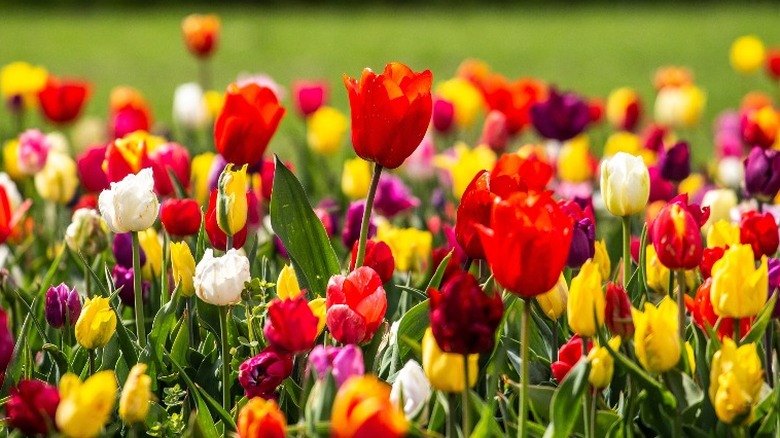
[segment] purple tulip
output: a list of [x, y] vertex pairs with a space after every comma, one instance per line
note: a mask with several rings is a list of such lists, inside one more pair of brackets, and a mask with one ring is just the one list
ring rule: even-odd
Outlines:
[[[365, 206], [365, 200], [350, 202], [346, 215], [342, 232], [342, 242], [346, 248], [352, 248], [354, 244], [359, 238], [362, 219]], [[376, 233], [376, 226], [372, 216], [369, 225], [368, 238], [373, 237]]]
[[657, 166], [651, 166], [648, 168], [650, 183], [650, 191], [648, 203], [651, 203], [658, 200], [669, 201], [675, 196], [675, 189], [672, 183], [662, 177], [660, 168]]
[[379, 213], [388, 218], [391, 218], [400, 213], [409, 209], [416, 208], [420, 205], [420, 200], [413, 195], [411, 191], [403, 182], [399, 177], [391, 174], [384, 174], [380, 179], [375, 197], [374, 207]]
[[757, 146], [750, 151], [750, 153], [744, 162], [745, 170], [745, 190], [748, 195], [764, 202], [774, 199], [780, 189], [780, 154], [777, 150], [771, 149], [763, 149]]
[[344, 347], [324, 347], [318, 344], [309, 355], [309, 363], [311, 368], [315, 373], [317, 377], [321, 379], [325, 378], [330, 370], [336, 382], [337, 386], [341, 386], [347, 379], [353, 376], [362, 376], [365, 372], [362, 351], [354, 345], [348, 345]]
[[272, 347], [268, 347], [257, 355], [244, 361], [239, 368], [238, 379], [248, 398], [259, 396], [265, 399], [276, 399], [276, 389], [285, 379], [291, 375], [293, 364], [291, 355], [285, 352], [282, 352]]
[[452, 128], [454, 123], [455, 106], [450, 102], [443, 99], [438, 99], [433, 103], [432, 118], [433, 128], [438, 132], [447, 134]]
[[[126, 268], [120, 265], [115, 265], [112, 274], [114, 285], [116, 289], [122, 288], [120, 289], [119, 296], [122, 302], [127, 306], [134, 307], [135, 288], [134, 283], [134, 274], [132, 268]], [[150, 285], [149, 281], [144, 280], [142, 283], [142, 298], [145, 303], [148, 299]]]
[[82, 305], [79, 295], [75, 289], [69, 290], [66, 284], [62, 283], [57, 286], [51, 286], [46, 293], [45, 308], [45, 317], [47, 321], [53, 328], [58, 329], [64, 326], [67, 320], [70, 326], [75, 326], [77, 320], [81, 312]]
[[[128, 233], [121, 233], [115, 235], [112, 247], [113, 253], [118, 265], [120, 265], [126, 268], [133, 268], [132, 251], [132, 235], [129, 231]], [[143, 248], [139, 248], [141, 267], [146, 263], [146, 256]]]
[[668, 181], [679, 182], [683, 180], [689, 176], [691, 171], [691, 165], [690, 148], [687, 142], [682, 141], [677, 143], [667, 150], [663, 150], [660, 156], [658, 164], [661, 176]]
[[[768, 280], [769, 284], [768, 293], [768, 299], [771, 298], [772, 294], [776, 293], [780, 287], [780, 259], [772, 257], [767, 259], [768, 269]], [[780, 318], [780, 300], [777, 300], [773, 312], [773, 318]]]
[[595, 224], [588, 217], [575, 221], [570, 249], [567, 261], [567, 266], [571, 268], [579, 268], [589, 259], [593, 257], [595, 253]]
[[531, 109], [531, 120], [538, 133], [545, 138], [565, 141], [575, 137], [584, 131], [590, 120], [590, 112], [586, 102], [573, 93], [559, 93], [553, 87], [546, 101], [535, 104]]

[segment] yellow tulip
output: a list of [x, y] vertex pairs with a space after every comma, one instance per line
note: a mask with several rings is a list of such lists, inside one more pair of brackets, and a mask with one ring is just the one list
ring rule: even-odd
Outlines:
[[87, 298], [75, 326], [75, 335], [76, 339], [81, 346], [88, 349], [92, 349], [106, 345], [113, 335], [116, 329], [117, 322], [117, 318], [115, 313], [109, 304], [109, 298], [95, 297], [91, 299]]
[[353, 200], [361, 199], [367, 196], [371, 180], [371, 168], [369, 162], [359, 158], [345, 160], [343, 167], [341, 186], [342, 192], [349, 198]]
[[428, 259], [431, 253], [431, 249], [433, 237], [431, 233], [413, 228], [397, 228], [385, 222], [378, 225], [376, 240], [383, 241], [390, 247], [395, 263], [395, 268], [400, 272], [414, 271], [415, 272], [422, 272], [427, 269]]
[[[443, 352], [437, 344], [431, 328], [428, 328], [423, 336], [422, 345], [422, 363], [423, 369], [432, 386], [436, 389], [445, 392], [457, 393], [464, 391], [464, 370], [463, 355]], [[476, 385], [478, 369], [478, 354], [473, 354], [468, 356], [469, 389]]]
[[763, 383], [763, 371], [755, 343], [750, 343], [737, 347], [734, 341], [726, 336], [722, 341], [722, 347], [713, 357], [710, 372], [710, 379], [709, 396], [718, 417], [723, 423], [738, 425], [745, 424], [751, 421], [753, 408], [758, 401]]
[[3, 165], [4, 169], [12, 179], [17, 180], [23, 179], [24, 175], [19, 167], [19, 141], [16, 139], [12, 139], [4, 142], [3, 153]]
[[765, 54], [765, 48], [763, 42], [757, 37], [753, 35], [748, 35], [737, 38], [732, 44], [730, 50], [730, 62], [732, 67], [738, 72], [742, 74], [750, 74], [756, 72], [763, 66]]
[[[669, 294], [669, 286], [671, 271], [661, 263], [653, 245], [646, 246], [646, 263], [647, 283], [650, 288], [659, 293]], [[696, 280], [696, 273], [692, 270], [685, 271], [686, 290], [693, 290]]]
[[[612, 379], [614, 370], [614, 359], [605, 347], [600, 347], [595, 341], [593, 347], [588, 354], [587, 358], [591, 365], [589, 377], [589, 383], [594, 387], [598, 389], [606, 388], [610, 383]], [[617, 336], [610, 339], [608, 343], [612, 350], [616, 350], [620, 347], [621, 341], [621, 337]]]
[[608, 137], [604, 149], [604, 157], [610, 157], [615, 155], [619, 152], [623, 152], [631, 155], [638, 156], [642, 149], [641, 141], [637, 135], [627, 131], [618, 131]]
[[590, 163], [590, 147], [587, 135], [582, 134], [564, 143], [558, 156], [557, 167], [558, 177], [563, 181], [577, 183], [589, 181], [593, 176], [593, 172]]
[[590, 258], [582, 266], [577, 276], [572, 279], [567, 307], [568, 323], [572, 331], [583, 337], [592, 337], [596, 335], [597, 329], [603, 325], [605, 316], [606, 301], [602, 287], [602, 279], [599, 266]]
[[685, 343], [685, 348], [687, 355], [688, 364], [691, 376], [695, 375], [696, 367], [695, 355], [692, 346], [687, 340]]
[[239, 171], [233, 171], [233, 164], [229, 162], [220, 176], [218, 184], [217, 209], [217, 221], [220, 229], [229, 236], [233, 236], [245, 227], [248, 216], [248, 205], [246, 193], [248, 184], [247, 167], [245, 163]]
[[225, 94], [214, 90], [209, 90], [205, 92], [203, 97], [207, 111], [211, 120], [215, 120], [221, 111], [225, 101]]
[[151, 391], [151, 377], [145, 374], [148, 365], [142, 363], [138, 363], [131, 369], [121, 394], [119, 406], [119, 414], [122, 419], [129, 424], [144, 421], [149, 411], [149, 402], [152, 396]]
[[610, 158], [602, 161], [600, 183], [602, 196], [607, 209], [613, 216], [627, 216], [644, 211], [650, 192], [650, 181], [648, 168], [640, 157], [626, 153], [620, 152]]
[[146, 256], [146, 262], [142, 268], [142, 278], [149, 280], [158, 277], [162, 271], [163, 258], [162, 247], [159, 237], [154, 228], [149, 228], [138, 233], [139, 242]]
[[434, 165], [439, 168], [446, 170], [451, 176], [453, 187], [453, 194], [455, 198], [460, 199], [467, 186], [479, 171], [492, 169], [496, 161], [496, 154], [487, 145], [480, 145], [471, 149], [464, 143], [457, 143], [454, 148], [454, 156], [441, 154], [434, 157]]
[[627, 108], [633, 104], [639, 104], [641, 99], [638, 93], [633, 89], [626, 87], [622, 87], [612, 91], [607, 98], [606, 107], [606, 117], [610, 124], [617, 129], [634, 129], [626, 126], [626, 120]]
[[196, 199], [200, 205], [206, 205], [209, 199], [210, 194], [209, 185], [210, 169], [216, 156], [217, 155], [211, 152], [207, 152], [194, 156], [191, 162], [191, 181], [194, 199]]
[[89, 438], [97, 436], [109, 418], [113, 410], [118, 389], [113, 370], [106, 370], [95, 374], [82, 383], [75, 374], [67, 373], [60, 380], [59, 385], [60, 401], [56, 413], [56, 425], [63, 434], [72, 438]]
[[38, 93], [45, 87], [48, 77], [48, 73], [43, 67], [35, 66], [25, 62], [13, 62], [4, 66], [0, 70], [0, 93], [5, 101], [17, 96], [21, 96], [23, 102], [26, 107], [33, 107], [37, 105]]
[[557, 283], [551, 290], [543, 294], [536, 296], [535, 298], [542, 309], [545, 315], [553, 321], [557, 320], [566, 309], [569, 292], [565, 277], [561, 274]]
[[36, 190], [41, 197], [45, 200], [62, 205], [66, 204], [72, 200], [78, 188], [79, 182], [76, 163], [69, 155], [59, 152], [50, 152], [45, 165], [42, 170], [34, 175], [34, 183]]
[[603, 279], [609, 279], [611, 272], [611, 261], [608, 253], [606, 248], [606, 244], [604, 239], [595, 242], [595, 251], [593, 261], [599, 266], [599, 270]]
[[318, 318], [317, 332], [321, 333], [326, 323], [326, 298], [316, 298], [310, 301], [309, 301], [308, 305], [313, 314]]
[[276, 285], [276, 292], [278, 297], [283, 300], [297, 298], [302, 292], [298, 282], [294, 268], [290, 265], [285, 265], [280, 272]]
[[691, 84], [687, 84], [679, 87], [664, 87], [657, 93], [654, 110], [656, 122], [669, 127], [674, 127], [693, 128], [698, 124], [704, 109], [706, 102], [706, 94], [698, 87]]
[[344, 138], [349, 128], [348, 119], [341, 111], [332, 107], [326, 106], [321, 107], [307, 118], [307, 141], [310, 148], [315, 152], [322, 155], [332, 155], [339, 151], [344, 141]]
[[680, 182], [678, 191], [680, 194], [685, 193], [689, 194], [689, 196], [692, 196], [700, 190], [704, 186], [706, 182], [706, 178], [700, 173], [692, 173], [686, 178]]
[[735, 245], [726, 250], [722, 258], [715, 262], [712, 267], [712, 283], [710, 294], [713, 309], [718, 316], [734, 318], [743, 318], [755, 316], [760, 312], [768, 297], [768, 265], [766, 256], [762, 256], [759, 268], [755, 267], [753, 251], [749, 244]]
[[195, 292], [193, 279], [196, 265], [194, 258], [189, 247], [186, 242], [172, 242], [170, 245], [172, 268], [172, 273], [175, 284], [178, 288], [178, 292], [183, 296], [188, 297], [192, 296]]
[[646, 370], [652, 373], [662, 373], [674, 368], [679, 361], [681, 353], [681, 344], [678, 333], [678, 307], [672, 299], [665, 297], [657, 307], [649, 303], [645, 303], [644, 312], [632, 308], [632, 316], [635, 327], [634, 341], [636, 354], [639, 361]]
[[469, 81], [462, 78], [456, 77], [440, 84], [436, 87], [435, 94], [454, 105], [455, 111], [455, 121], [458, 127], [462, 129], [470, 128], [478, 118], [485, 111], [485, 103], [482, 93]]
[[714, 223], [709, 229], [707, 233], [707, 248], [732, 246], [740, 243], [740, 230], [738, 225], [729, 223], [728, 221], [721, 219]]

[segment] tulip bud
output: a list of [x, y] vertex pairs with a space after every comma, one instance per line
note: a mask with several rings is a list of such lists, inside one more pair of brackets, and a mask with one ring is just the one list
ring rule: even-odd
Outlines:
[[579, 268], [585, 261], [594, 257], [595, 253], [595, 224], [591, 218], [586, 216], [580, 211], [576, 212], [570, 209], [564, 209], [574, 221], [573, 233], [566, 265], [571, 268]]
[[274, 400], [266, 400], [260, 397], [250, 398], [241, 409], [238, 416], [237, 429], [239, 438], [254, 438], [258, 437], [269, 438], [285, 438], [287, 424], [284, 414], [279, 408]]
[[[446, 392], [462, 392], [464, 389], [464, 356], [460, 354], [450, 353], [443, 352], [439, 347], [434, 336], [431, 328], [427, 328], [422, 340], [422, 365], [426, 375], [431, 384], [435, 389]], [[472, 354], [468, 356], [468, 372], [469, 388], [473, 387], [476, 383], [477, 379], [479, 354]]]
[[588, 260], [583, 265], [578, 275], [572, 280], [567, 305], [568, 322], [571, 330], [581, 336], [590, 337], [595, 336], [597, 329], [603, 325], [605, 314], [605, 299], [601, 284], [602, 280], [599, 268], [592, 260]]
[[749, 146], [757, 146], [765, 149], [769, 148], [775, 143], [780, 125], [780, 116], [770, 104], [759, 108], [749, 108], [745, 109], [741, 112], [740, 121], [742, 140]]
[[100, 211], [108, 226], [115, 233], [123, 233], [131, 231], [142, 231], [151, 227], [157, 217], [159, 202], [154, 192], [154, 182], [151, 168], [147, 168], [140, 171], [137, 175], [129, 174], [121, 181], [117, 183], [111, 183], [111, 189], [102, 191], [99, 197], [99, 203]]
[[67, 321], [70, 327], [75, 326], [81, 312], [81, 303], [80, 298], [75, 288], [68, 290], [68, 286], [64, 282], [57, 286], [51, 286], [46, 293], [45, 314], [46, 320], [53, 328], [58, 329], [62, 327]]
[[611, 158], [603, 161], [601, 167], [601, 191], [607, 210], [615, 216], [625, 216], [641, 212], [647, 204], [650, 192], [650, 177], [646, 166], [640, 157], [620, 152]]
[[[132, 235], [129, 233], [119, 233], [114, 235], [114, 240], [112, 246], [112, 251], [116, 260], [118, 265], [128, 268], [132, 268], [133, 264], [132, 259]], [[139, 248], [140, 256], [140, 265], [142, 266], [146, 264], [146, 255], [143, 248]]]
[[[558, 355], [558, 360], [551, 364], [551, 371], [554, 377], [559, 384], [563, 381], [570, 371], [583, 357], [583, 341], [581, 337], [575, 334], [571, 339], [559, 348]], [[587, 341], [587, 351], [591, 351], [592, 347], [592, 341]]]
[[750, 74], [760, 69], [764, 62], [765, 50], [763, 42], [754, 35], [747, 35], [737, 38], [732, 44], [730, 50], [730, 62], [732, 67], [738, 72], [742, 74]]
[[480, 139], [478, 143], [486, 145], [492, 150], [497, 153], [503, 152], [506, 148], [509, 138], [509, 134], [507, 126], [507, 117], [503, 112], [496, 110], [492, 110], [487, 114]]
[[747, 194], [757, 199], [761, 202], [768, 202], [774, 199], [780, 189], [780, 153], [774, 149], [763, 149], [755, 145], [751, 150], [749, 155], [744, 161], [745, 185], [745, 190]]
[[[390, 248], [385, 242], [381, 241], [367, 240], [366, 245], [364, 265], [370, 267], [375, 270], [380, 277], [384, 285], [392, 279], [395, 268], [395, 262]], [[350, 270], [354, 270], [356, 261], [358, 241], [356, 241], [352, 249], [351, 255]]]
[[[225, 249], [227, 245], [227, 234], [223, 232], [218, 223], [217, 212], [217, 189], [213, 189], [210, 194], [208, 207], [204, 219], [205, 220], [204, 227], [206, 232], [213, 247], [221, 251]], [[242, 229], [233, 236], [233, 248], [236, 249], [240, 248], [245, 244], [248, 228], [246, 225]], [[247, 193], [247, 206], [249, 206], [249, 199], [250, 193]]]
[[742, 318], [755, 316], [760, 312], [767, 299], [768, 293], [768, 267], [766, 255], [761, 257], [760, 265], [756, 269], [753, 252], [750, 245], [735, 245], [726, 250], [722, 258], [714, 263], [712, 267], [712, 276], [711, 301], [716, 314], [720, 316], [736, 318]]
[[214, 52], [218, 44], [220, 33], [220, 20], [218, 16], [214, 15], [207, 15], [191, 14], [182, 21], [181, 26], [184, 41], [189, 51], [198, 58], [209, 58]]
[[701, 261], [702, 253], [702, 242], [699, 222], [689, 211], [689, 207], [687, 203], [687, 197], [678, 197], [663, 208], [653, 222], [652, 227], [653, 245], [659, 259], [663, 265], [673, 270], [682, 269], [689, 270], [698, 266]]
[[181, 127], [191, 131], [195, 131], [203, 128], [209, 121], [209, 113], [205, 102], [203, 90], [199, 84], [194, 82], [179, 85], [175, 90], [173, 105], [173, 120]]
[[455, 107], [453, 103], [447, 100], [439, 98], [434, 101], [432, 112], [432, 122], [435, 130], [440, 133], [446, 134], [453, 128], [455, 119]]
[[412, 419], [418, 416], [426, 406], [432, 394], [431, 386], [421, 366], [415, 360], [409, 360], [396, 376], [390, 395], [390, 402], [396, 406], [400, 406], [403, 400], [403, 412], [407, 419]]
[[682, 141], [675, 144], [670, 148], [664, 150], [659, 158], [658, 166], [659, 166], [661, 175], [664, 179], [678, 183], [688, 177], [691, 171], [691, 163], [690, 148], [687, 142]]
[[760, 213], [753, 211], [748, 211], [742, 215], [739, 227], [739, 242], [743, 244], [750, 244], [753, 250], [754, 257], [758, 260], [762, 256], [772, 256], [777, 252], [780, 241], [780, 237], [778, 233], [778, 227], [774, 217], [771, 213]]
[[187, 188], [190, 184], [191, 171], [189, 151], [186, 148], [176, 143], [170, 142], [161, 145], [150, 152], [149, 156], [152, 166], [156, 192], [161, 196], [168, 196], [175, 192], [171, 174], [177, 179], [181, 186]]
[[734, 425], [741, 425], [753, 420], [753, 407], [759, 402], [764, 379], [764, 373], [755, 343], [750, 343], [737, 347], [736, 343], [730, 338], [724, 338], [721, 349], [713, 356], [710, 372], [710, 379], [709, 396], [718, 418], [725, 424]]
[[246, 195], [248, 182], [246, 174], [247, 168], [246, 164], [238, 171], [232, 171], [233, 165], [229, 163], [220, 176], [218, 185], [217, 208], [217, 222], [221, 230], [228, 236], [233, 236], [245, 227], [248, 215], [248, 208]]
[[631, 314], [632, 305], [625, 289], [611, 282], [607, 284], [605, 312], [605, 322], [610, 332], [615, 335], [629, 340], [633, 335], [635, 330]]
[[293, 363], [291, 355], [285, 352], [281, 352], [273, 347], [268, 347], [257, 355], [244, 361], [239, 368], [238, 379], [248, 398], [259, 397], [266, 399], [272, 399], [276, 398], [276, 389], [281, 383], [285, 379], [291, 375]]
[[566, 310], [569, 292], [565, 277], [561, 274], [557, 283], [551, 290], [543, 294], [535, 296], [535, 298], [545, 315], [553, 321], [557, 320], [563, 313]]
[[59, 384], [60, 400], [55, 417], [57, 426], [60, 432], [66, 436], [75, 437], [94, 437], [98, 435], [109, 419], [114, 407], [118, 389], [113, 369], [95, 373], [82, 383], [76, 374], [66, 373], [60, 380]]
[[623, 87], [625, 88], [619, 88], [611, 92], [607, 98], [606, 111], [607, 120], [617, 131], [634, 131], [642, 115], [642, 103], [639, 95], [634, 89]]
[[281, 350], [296, 354], [308, 351], [313, 346], [318, 334], [317, 328], [319, 320], [313, 313], [304, 297], [300, 295], [296, 298], [283, 300], [277, 299], [272, 300], [269, 306], [264, 333], [269, 344]]
[[383, 320], [387, 305], [386, 295], [379, 275], [371, 268], [364, 266], [356, 269], [346, 276], [340, 275], [333, 275], [328, 282], [326, 295], [327, 317], [327, 325], [333, 337], [341, 343], [350, 344], [361, 344], [371, 339]]
[[309, 363], [318, 379], [326, 379], [330, 373], [339, 387], [351, 377], [356, 376], [362, 376], [365, 372], [362, 351], [356, 345], [347, 345], [343, 347], [324, 347], [318, 344], [311, 352], [308, 357]]
[[249, 260], [234, 249], [230, 249], [224, 256], [214, 258], [212, 249], [208, 249], [195, 269], [194, 283], [195, 291], [199, 298], [207, 303], [218, 306], [232, 305], [240, 302], [245, 283], [251, 280]]
[[531, 120], [535, 129], [542, 137], [562, 141], [572, 139], [584, 131], [590, 121], [590, 112], [587, 103], [574, 93], [559, 93], [555, 88], [551, 88], [546, 100], [534, 104], [530, 109]]
[[339, 151], [344, 141], [344, 138], [349, 128], [348, 121], [345, 115], [333, 107], [323, 106], [308, 117], [307, 122], [307, 142], [310, 149], [320, 155], [329, 156], [333, 155]]
[[294, 299], [302, 295], [303, 291], [300, 287], [298, 282], [294, 268], [290, 265], [285, 265], [280, 272], [276, 285], [276, 291], [277, 297], [283, 300]]
[[23, 379], [15, 387], [11, 388], [9, 397], [5, 407], [8, 425], [18, 430], [27, 436], [35, 436], [40, 435], [47, 436], [50, 431], [50, 426], [54, 424], [57, 408], [60, 402], [60, 397], [57, 388], [39, 380]]
[[82, 311], [75, 325], [75, 335], [78, 342], [83, 348], [92, 349], [105, 346], [113, 335], [116, 329], [117, 317], [114, 311], [110, 306], [108, 298], [98, 297], [91, 298], [87, 298], [83, 306]]
[[[612, 356], [605, 347], [599, 347], [597, 343], [590, 351], [586, 359], [591, 363], [591, 368], [588, 380], [591, 385], [597, 389], [602, 389], [607, 387], [611, 382], [614, 370], [614, 360]], [[620, 347], [621, 341], [621, 336], [612, 337], [608, 342], [609, 346], [612, 350], [616, 350]]]
[[678, 308], [675, 302], [669, 297], [665, 297], [657, 307], [649, 303], [645, 303], [644, 312], [632, 308], [632, 314], [635, 327], [634, 341], [636, 355], [643, 367], [651, 373], [662, 373], [674, 368], [679, 361], [681, 352], [681, 344], [678, 334]]
[[188, 297], [193, 295], [195, 291], [193, 280], [196, 267], [195, 261], [190, 249], [186, 242], [172, 242], [170, 245], [170, 254], [172, 266], [172, 273], [174, 281], [179, 293], [184, 297]]
[[373, 436], [391, 438], [399, 438], [406, 436], [406, 432], [409, 427], [402, 411], [390, 401], [391, 387], [384, 382], [373, 376], [352, 377], [339, 389], [333, 402], [330, 423], [330, 436], [334, 438], [347, 438], [367, 436]]
[[108, 245], [108, 228], [105, 222], [97, 210], [91, 209], [83, 208], [75, 211], [73, 215], [71, 224], [67, 227], [65, 235], [65, 241], [69, 248], [78, 254], [79, 252], [89, 259], [94, 257], [106, 249]]
[[149, 403], [152, 397], [151, 390], [151, 377], [145, 374], [148, 365], [142, 363], [138, 363], [132, 367], [128, 376], [121, 394], [119, 405], [119, 415], [126, 423], [131, 424], [144, 421], [149, 411]]
[[328, 86], [327, 82], [321, 81], [297, 81], [293, 83], [293, 102], [297, 111], [301, 116], [306, 117], [314, 113], [326, 103], [328, 95]]
[[192, 199], [181, 199], [169, 198], [162, 202], [160, 216], [161, 222], [166, 232], [171, 235], [176, 236], [188, 236], [197, 234], [200, 228], [202, 216], [201, 210], [196, 200]]

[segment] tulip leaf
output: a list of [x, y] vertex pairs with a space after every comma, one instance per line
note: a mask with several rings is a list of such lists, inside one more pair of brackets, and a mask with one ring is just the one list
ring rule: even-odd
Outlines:
[[[426, 330], [430, 324], [429, 315], [429, 300], [426, 300], [414, 306], [400, 319], [397, 335], [397, 339], [407, 338], [416, 342], [420, 343]], [[400, 363], [405, 364], [411, 357], [412, 349], [406, 342], [399, 342], [398, 345]]]
[[3, 394], [7, 394], [9, 389], [19, 382], [22, 373], [22, 369], [25, 364], [27, 340], [30, 327], [31, 314], [27, 314], [20, 329], [17, 340], [13, 349], [12, 360], [7, 369], [3, 385], [2, 392]]
[[430, 281], [425, 291], [423, 291], [427, 293], [427, 289], [433, 288], [438, 289], [440, 286], [448, 264], [453, 255], [453, 250], [451, 250], [442, 260], [439, 264]]
[[324, 297], [330, 277], [340, 272], [340, 265], [322, 223], [312, 209], [303, 188], [297, 178], [276, 156], [276, 163], [272, 194], [270, 204], [271, 223], [274, 231], [282, 242], [293, 264], [301, 287], [309, 289], [318, 297]]
[[176, 336], [171, 349], [171, 357], [178, 362], [186, 362], [186, 354], [188, 350], [190, 341], [189, 336], [189, 323], [188, 319], [190, 316], [185, 313], [182, 317], [182, 322], [180, 325], [179, 330]]
[[[742, 339], [738, 344], [744, 344], [753, 343], [759, 341], [765, 332], [768, 325], [772, 318], [775, 307], [775, 304], [777, 300], [777, 293], [774, 293], [767, 303], [764, 306], [755, 319], [751, 328], [745, 336]], [[736, 320], [735, 323], [739, 323]]]
[[590, 386], [588, 379], [591, 367], [589, 362], [585, 360], [581, 360], [570, 371], [556, 390], [552, 398], [550, 410], [551, 410], [551, 421], [545, 432], [544, 438], [565, 437], [570, 435], [580, 416], [582, 405], [582, 398]]

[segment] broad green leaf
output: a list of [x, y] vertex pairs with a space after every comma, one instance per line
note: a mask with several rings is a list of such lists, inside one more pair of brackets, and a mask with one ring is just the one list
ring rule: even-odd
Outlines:
[[[215, 438], [219, 436], [215, 423], [212, 417], [207, 404], [202, 395], [205, 391], [202, 391], [189, 377], [184, 370], [176, 361], [172, 360], [168, 352], [164, 350], [164, 354], [169, 358], [188, 388], [195, 403], [196, 413], [196, 422], [198, 427], [205, 437], [210, 438]], [[235, 425], [233, 422], [231, 430], [235, 430]], [[230, 423], [224, 423], [230, 426]]]
[[590, 362], [581, 359], [577, 364], [569, 373], [560, 385], [553, 396], [551, 404], [551, 421], [544, 434], [545, 438], [550, 438], [565, 437], [569, 436], [576, 423], [581, 411], [582, 405], [582, 398], [590, 386], [588, 380], [590, 372]]
[[[400, 320], [397, 333], [398, 339], [407, 338], [416, 342], [420, 343], [426, 330], [430, 324], [429, 315], [429, 300], [426, 300], [412, 307]], [[407, 343], [399, 342], [398, 344], [400, 363], [405, 364], [411, 357], [411, 348]]]
[[777, 298], [777, 294], [775, 293], [764, 306], [755, 319], [750, 329], [746, 335], [745, 334], [739, 344], [745, 344], [757, 342], [761, 339], [769, 323], [772, 319], [772, 315], [774, 311]]

